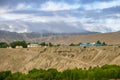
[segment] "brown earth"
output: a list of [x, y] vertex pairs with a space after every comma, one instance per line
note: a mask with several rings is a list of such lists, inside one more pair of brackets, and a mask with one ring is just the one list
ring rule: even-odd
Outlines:
[[120, 65], [120, 47], [118, 46], [112, 46], [94, 47], [78, 47], [80, 46], [74, 47], [66, 46], [62, 46], [60, 47], [45, 47], [29, 48], [21, 49], [23, 48], [17, 49], [0, 49], [0, 71], [8, 70], [12, 70], [10, 71], [14, 72], [18, 71], [23, 72], [27, 72], [32, 69], [35, 68], [39, 68], [37, 69], [43, 68], [41, 69], [55, 68], [59, 70], [60, 71], [64, 70], [70, 68], [68, 69], [75, 68], [87, 68], [91, 66], [93, 67], [98, 65], [100, 66], [106, 64], [113, 64]]
[[99, 40], [103, 42], [106, 42], [107, 44], [114, 45], [120, 45], [120, 32], [113, 32], [109, 33], [104, 33], [94, 34], [80, 35], [75, 35], [67, 37], [57, 37], [59, 38], [51, 41], [53, 43], [59, 44], [60, 43], [65, 44], [76, 43], [80, 43], [81, 42], [82, 43], [87, 42], [85, 43], [95, 42]]
[[8, 43], [12, 42], [16, 40], [24, 40], [31, 43], [36, 43], [47, 42], [51, 42], [57, 44], [69, 44], [73, 43], [88, 42], [95, 42], [99, 40], [103, 42], [106, 42], [107, 44], [114, 45], [120, 45], [120, 30], [119, 32], [103, 33], [96, 33], [90, 34], [92, 33], [84, 34], [78, 34], [80, 33], [76, 34], [71, 34], [73, 33], [69, 34], [63, 34], [65, 33], [61, 34], [56, 34], [52, 35], [54, 34], [48, 34], [50, 33], [46, 34], [42, 35], [43, 34], [31, 33], [20, 33], [12, 32], [4, 31], [0, 31], [0, 42], [6, 42]]

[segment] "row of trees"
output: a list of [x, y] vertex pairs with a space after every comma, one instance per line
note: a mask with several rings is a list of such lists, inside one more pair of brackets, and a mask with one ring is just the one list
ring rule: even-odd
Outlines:
[[38, 45], [45, 46], [50, 46], [50, 47], [54, 46], [51, 42], [47, 43], [43, 42]]
[[15, 48], [17, 46], [22, 46], [23, 48], [27, 48], [27, 43], [24, 41], [15, 41], [13, 42], [9, 44], [8, 44], [5, 42], [0, 42], [0, 48], [5, 48], [10, 47]]
[[[6, 42], [1, 42], [0, 44], [0, 48], [6, 48], [10, 46], [13, 48], [15, 48], [17, 46], [22, 46], [23, 48], [27, 48], [27, 44], [28, 45], [25, 41], [15, 41], [9, 44], [5, 43]], [[45, 46], [51, 46], [49, 47], [56, 46], [60, 46], [60, 44], [54, 45], [53, 44], [49, 42], [50, 43], [48, 43], [43, 42], [38, 45]], [[96, 44], [101, 44], [103, 46], [108, 45], [104, 42], [97, 41]], [[76, 44], [72, 43], [68, 46], [80, 46], [81, 43]], [[88, 42], [88, 44], [89, 44], [89, 43]]]
[[[41, 43], [38, 45], [45, 46], [51, 46], [49, 47], [54, 46], [61, 46], [61, 44], [53, 45], [53, 44], [49, 42], [50, 43], [41, 42], [43, 43]], [[104, 46], [108, 45], [104, 42], [102, 42], [98, 40], [98, 42], [97, 40], [95, 44], [99, 44], [103, 46]], [[77, 43], [77, 44], [72, 43], [67, 46], [80, 46], [81, 43]], [[88, 44], [90, 44], [89, 42]]]
[[112, 79], [115, 80], [120, 79], [120, 66], [114, 65], [105, 65], [101, 67], [97, 67], [91, 68], [91, 67], [88, 69], [77, 69], [77, 68], [69, 70], [71, 69], [69, 69], [62, 72], [59, 72], [55, 69], [51, 69], [45, 70], [41, 69], [37, 70], [39, 69], [34, 69], [30, 71], [29, 72], [28, 74], [18, 73], [20, 72], [12, 73], [10, 72], [12, 71], [6, 71], [0, 72], [0, 80], [108, 80]]
[[[101, 42], [99, 39], [98, 42], [97, 40], [95, 44], [99, 44], [103, 46], [104, 46], [108, 45], [104, 42]], [[81, 46], [79, 45], [83, 43], [78, 43], [76, 44], [72, 43], [68, 46]], [[89, 44], [91, 43], [86, 43]]]
[[102, 44], [100, 45], [105, 46], [108, 45], [104, 42], [102, 42], [98, 40], [96, 43], [97, 44]]
[[11, 43], [10, 42], [10, 46], [13, 48], [15, 48], [17, 46], [22, 46], [23, 48], [27, 48], [27, 43], [24, 41], [15, 41]]
[[[28, 45], [31, 43], [27, 43], [24, 41], [15, 41], [11, 43], [9, 44], [8, 44], [5, 42], [0, 42], [0, 48], [6, 48], [10, 46], [10, 47], [15, 48], [17, 47], [15, 46], [22, 46], [23, 48], [27, 48], [27, 44]], [[42, 42], [38, 45], [45, 46], [50, 46], [51, 47], [56, 45], [53, 45], [53, 44], [49, 42], [49, 43]]]

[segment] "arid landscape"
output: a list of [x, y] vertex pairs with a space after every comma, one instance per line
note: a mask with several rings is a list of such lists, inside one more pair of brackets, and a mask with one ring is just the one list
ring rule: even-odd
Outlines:
[[68, 44], [73, 43], [77, 43], [81, 42], [82, 43], [87, 42], [85, 43], [89, 42], [87, 43], [92, 42], [90, 43], [95, 42], [98, 40], [103, 41], [111, 45], [120, 45], [120, 32], [113, 32], [109, 33], [102, 33], [92, 34], [78, 35], [69, 36], [65, 38], [66, 37], [62, 38], [64, 37], [56, 38], [58, 39], [51, 42], [59, 44], [58, 43]]
[[0, 41], [3, 42], [9, 42], [7, 43], [17, 40], [24, 40], [28, 42], [34, 43], [37, 42], [35, 43], [46, 42], [51, 42], [55, 44], [66, 44], [77, 43], [81, 43], [79, 42], [84, 43], [88, 43], [86, 42], [91, 43], [96, 42], [98, 40], [105, 42], [110, 45], [120, 45], [120, 31], [116, 32], [106, 33], [90, 33], [74, 34], [70, 33], [72, 34], [48, 34], [50, 33], [46, 34], [32, 33], [20, 33], [5, 31], [0, 31]]
[[120, 0], [0, 0], [0, 80], [120, 80]]
[[0, 71], [8, 70], [12, 70], [14, 72], [20, 71], [21, 72], [26, 72], [34, 68], [36, 68], [40, 69], [40, 68], [44, 69], [55, 68], [59, 70], [60, 71], [71, 68], [87, 68], [96, 66], [100, 65], [99, 66], [106, 64], [113, 64], [120, 65], [120, 32], [116, 32], [112, 33], [98, 34], [78, 35], [74, 35], [70, 36], [67, 38], [65, 36], [64, 40], [63, 37], [64, 36], [58, 37], [58, 39], [50, 41], [53, 42], [55, 44], [61, 43], [62, 44], [69, 44], [73, 42], [75, 43], [80, 42], [94, 42], [98, 40], [104, 41], [109, 45], [107, 46], [91, 46], [87, 47], [75, 46], [67, 46], [51, 47], [45, 47], [45, 46], [29, 48], [19, 48], [15, 49], [3, 48], [0, 49]]
[[96, 47], [78, 47], [80, 46], [74, 47], [66, 46], [63, 46], [59, 47], [42, 47], [22, 49], [0, 49], [0, 71], [6, 70], [10, 70], [14, 72], [20, 71], [21, 72], [27, 72], [32, 69], [35, 68], [40, 69], [40, 68], [44, 69], [55, 68], [59, 70], [60, 71], [62, 71], [66, 69], [81, 68], [87, 68], [97, 66], [101, 66], [107, 64], [113, 64], [120, 65], [120, 47], [116, 46], [112, 46]]

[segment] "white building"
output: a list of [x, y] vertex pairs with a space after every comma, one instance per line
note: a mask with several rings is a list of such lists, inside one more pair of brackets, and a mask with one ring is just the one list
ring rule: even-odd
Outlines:
[[28, 47], [37, 47], [41, 45], [38, 44], [29, 44]]

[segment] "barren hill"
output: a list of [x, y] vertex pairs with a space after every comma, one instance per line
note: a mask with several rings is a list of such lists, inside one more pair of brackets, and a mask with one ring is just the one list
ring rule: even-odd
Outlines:
[[65, 44], [70, 43], [68, 44], [73, 43], [87, 42], [85, 43], [89, 42], [87, 43], [92, 42], [97, 42], [95, 41], [99, 40], [103, 42], [106, 42], [107, 44], [116, 45], [120, 45], [120, 32], [112, 32], [110, 33], [102, 33], [94, 34], [80, 35], [76, 35], [65, 38], [62, 38], [62, 37], [58, 39], [53, 41], [53, 43], [61, 43]]
[[120, 65], [120, 47], [116, 46], [112, 46], [96, 47], [78, 47], [62, 46], [60, 47], [39, 47], [35, 48], [17, 49], [0, 49], [0, 71], [7, 70], [12, 70], [14, 72], [18, 71], [22, 72], [26, 72], [34, 68], [41, 68], [45, 69], [52, 68], [56, 68], [61, 71], [69, 68], [87, 68], [91, 66], [93, 67], [98, 65], [111, 64], [115, 64]]
[[96, 34], [96, 32], [90, 32], [76, 33], [34, 33], [36, 32], [28, 33], [22, 33], [12, 32], [1, 30], [0, 31], [0, 42], [9, 42], [7, 43], [12, 42], [16, 40], [24, 40], [28, 42], [37, 42], [37, 43], [45, 41], [43, 42], [52, 42], [53, 40], [57, 40], [62, 38], [66, 38], [76, 35], [91, 34]]
[[35, 42], [40, 43], [44, 41], [45, 42], [51, 42], [57, 44], [61, 44], [59, 43], [64, 44], [76, 43], [85, 42], [97, 42], [95, 41], [99, 40], [103, 42], [105, 42], [109, 44], [116, 45], [116, 44], [120, 45], [120, 32], [103, 33], [87, 32], [89, 33], [78, 33], [74, 34], [76, 33], [66, 34], [62, 33], [64, 34], [47, 33], [43, 34], [37, 33], [20, 33], [5, 31], [0, 31], [0, 42], [4, 41], [7, 42], [11, 42], [17, 40], [24, 40], [28, 42]]

